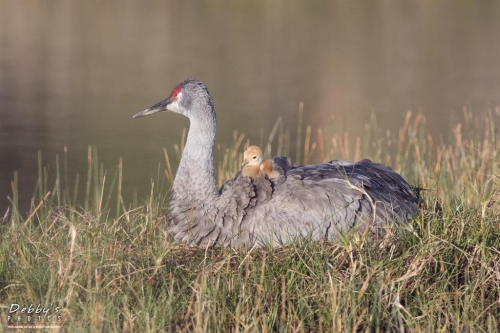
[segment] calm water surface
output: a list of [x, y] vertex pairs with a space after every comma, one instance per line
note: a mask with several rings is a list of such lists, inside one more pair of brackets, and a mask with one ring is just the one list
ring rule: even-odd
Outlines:
[[500, 1], [451, 2], [407, 1], [398, 3], [390, 1], [365, 2], [253, 1], [244, 2], [216, 1], [14, 1], [0, 0], [0, 216], [6, 210], [13, 172], [18, 169], [22, 201], [31, 197], [36, 183], [37, 151], [42, 150], [44, 161], [52, 173], [55, 168], [55, 156], [68, 147], [70, 180], [78, 172], [85, 178], [87, 145], [97, 145], [100, 160], [112, 174], [120, 156], [124, 161], [124, 196], [128, 201], [135, 190], [142, 199], [149, 191], [151, 178], [156, 179], [162, 148], [166, 147], [171, 153], [188, 121], [180, 116], [161, 114], [134, 121], [132, 115], [166, 97], [174, 86], [186, 78], [195, 78], [205, 83], [214, 97], [218, 118], [217, 142], [230, 143], [234, 129], [245, 132], [253, 143], [258, 143], [260, 131], [269, 132], [277, 117], [283, 116], [288, 127], [295, 128], [299, 101], [305, 102], [305, 121], [315, 126], [326, 124], [333, 116], [339, 132], [346, 128], [359, 131], [372, 110], [376, 111], [380, 126], [394, 131], [401, 124], [407, 110], [421, 108], [427, 117], [434, 133], [448, 132], [452, 124], [460, 120], [463, 106], [470, 108], [474, 114], [481, 117], [500, 102]]

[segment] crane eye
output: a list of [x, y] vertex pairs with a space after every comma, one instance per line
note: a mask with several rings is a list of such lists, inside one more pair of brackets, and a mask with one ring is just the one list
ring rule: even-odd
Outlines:
[[256, 159], [258, 157], [255, 155], [254, 154], [253, 159]]

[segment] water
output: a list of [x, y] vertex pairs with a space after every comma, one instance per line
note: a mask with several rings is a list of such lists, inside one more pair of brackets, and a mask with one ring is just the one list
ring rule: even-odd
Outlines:
[[229, 143], [234, 129], [246, 133], [253, 143], [258, 143], [261, 129], [268, 133], [278, 116], [283, 116], [287, 125], [295, 129], [299, 102], [305, 102], [305, 123], [321, 126], [334, 117], [336, 129], [359, 131], [373, 109], [377, 113], [380, 126], [394, 131], [401, 124], [408, 109], [423, 109], [434, 133], [449, 132], [451, 125], [461, 119], [462, 107], [466, 106], [478, 117], [500, 103], [500, 19], [500, 1], [454, 2], [407, 1], [399, 3], [389, 1], [365, 2], [250, 1], [245, 3], [222, 1], [157, 1], [151, 2], [121, 1], [12, 1], [0, 0], [0, 213], [5, 211], [14, 171], [18, 169], [21, 199], [25, 202], [32, 196], [36, 181], [37, 151], [42, 150], [45, 165], [55, 172], [55, 154], [62, 154], [64, 145], [68, 147], [69, 173], [71, 180], [78, 171], [85, 182], [87, 145], [97, 145], [100, 160], [111, 174], [121, 156], [124, 160], [124, 196], [129, 199], [135, 190], [142, 199], [149, 191], [151, 179], [156, 179], [163, 146], [173, 154], [173, 143], [179, 143], [182, 130], [189, 122], [178, 115], [160, 114], [137, 120], [132, 120], [132, 115], [168, 96], [172, 88], [186, 78], [196, 78], [207, 85], [214, 99], [218, 117], [217, 142]]

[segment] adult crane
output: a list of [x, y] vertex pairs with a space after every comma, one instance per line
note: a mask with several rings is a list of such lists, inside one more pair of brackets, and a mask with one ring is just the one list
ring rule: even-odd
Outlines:
[[404, 223], [419, 212], [417, 195], [400, 175], [388, 167], [365, 159], [359, 162], [339, 161], [304, 166], [290, 167], [284, 158], [274, 158], [273, 169], [280, 172], [280, 176], [270, 179], [263, 174], [255, 179], [238, 175], [218, 190], [214, 168], [213, 153], [216, 131], [216, 116], [212, 98], [204, 84], [195, 80], [186, 80], [175, 87], [168, 98], [133, 116], [137, 118], [163, 111], [175, 112], [190, 118], [190, 128], [173, 185], [169, 206], [168, 230], [173, 234], [176, 240], [193, 246], [204, 247], [218, 245], [229, 247], [252, 246], [280, 246], [298, 238], [309, 237], [314, 240], [335, 238], [340, 233], [355, 228], [361, 232], [380, 234], [390, 225]]

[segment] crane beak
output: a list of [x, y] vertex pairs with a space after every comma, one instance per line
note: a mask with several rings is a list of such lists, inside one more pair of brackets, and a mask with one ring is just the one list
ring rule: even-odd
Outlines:
[[140, 112], [134, 115], [133, 118], [138, 118], [146, 116], [154, 113], [163, 111], [167, 111], [167, 108], [170, 103], [170, 98], [168, 98], [164, 100]]
[[244, 167], [249, 163], [246, 159], [244, 162], [243, 160], [242, 167]]

